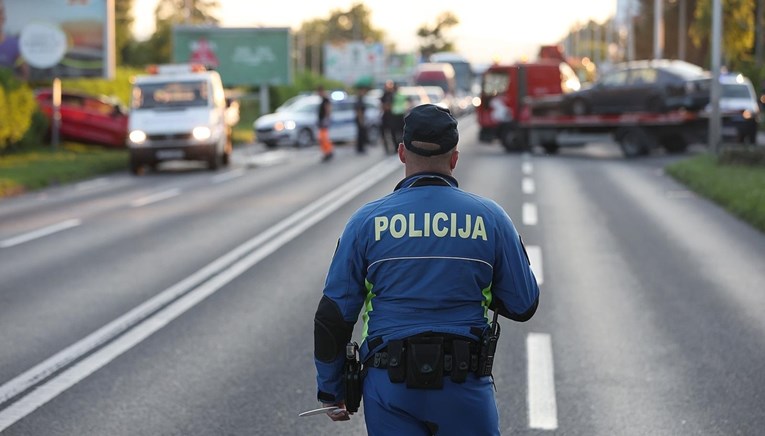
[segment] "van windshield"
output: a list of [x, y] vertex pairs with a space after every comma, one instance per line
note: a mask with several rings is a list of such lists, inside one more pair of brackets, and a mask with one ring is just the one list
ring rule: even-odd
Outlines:
[[201, 107], [208, 106], [210, 99], [208, 83], [205, 81], [185, 81], [183, 82], [155, 83], [148, 83], [136, 85], [133, 90], [132, 101], [132, 109], [138, 109], [167, 108], [190, 107]]

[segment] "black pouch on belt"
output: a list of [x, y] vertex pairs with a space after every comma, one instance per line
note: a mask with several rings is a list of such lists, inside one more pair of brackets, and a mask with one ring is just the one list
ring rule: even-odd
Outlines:
[[443, 386], [443, 373], [444, 349], [442, 337], [412, 337], [407, 340], [407, 361], [406, 382], [407, 388], [428, 389], [441, 389]]
[[465, 381], [470, 368], [470, 342], [466, 340], [458, 340], [456, 339], [452, 341], [452, 358], [453, 364], [450, 375], [451, 380], [456, 383], [462, 383]]
[[403, 340], [390, 340], [387, 345], [388, 357], [388, 375], [391, 382], [396, 383], [404, 382], [406, 375], [406, 367], [404, 359], [404, 344]]

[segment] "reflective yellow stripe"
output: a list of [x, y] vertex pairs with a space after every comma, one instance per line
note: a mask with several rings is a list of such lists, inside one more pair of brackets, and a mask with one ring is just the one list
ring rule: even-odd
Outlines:
[[364, 341], [368, 334], [368, 328], [369, 314], [373, 309], [372, 304], [372, 300], [376, 295], [372, 291], [374, 285], [365, 279], [365, 286], [367, 290], [367, 294], [364, 305], [364, 312], [362, 316], [363, 323], [362, 336], [361, 340]]

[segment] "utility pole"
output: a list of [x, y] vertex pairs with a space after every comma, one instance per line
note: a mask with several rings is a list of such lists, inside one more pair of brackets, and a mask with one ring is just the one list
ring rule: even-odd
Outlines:
[[[678, 40], [678, 59], [682, 60], [686, 60], [686, 41], [688, 30], [687, 19], [686, 0], [678, 0], [678, 35], [677, 33]], [[764, 2], [765, 0], [759, 0]]]
[[663, 5], [663, 0], [654, 0], [654, 27], [653, 50], [653, 59], [660, 59], [663, 57], [664, 35]]
[[721, 92], [720, 78], [721, 58], [722, 20], [722, 9], [721, 0], [713, 0], [712, 5], [711, 66], [712, 77], [711, 90], [711, 114], [709, 122], [709, 146], [715, 155], [718, 155], [721, 141], [721, 125], [719, 101]]

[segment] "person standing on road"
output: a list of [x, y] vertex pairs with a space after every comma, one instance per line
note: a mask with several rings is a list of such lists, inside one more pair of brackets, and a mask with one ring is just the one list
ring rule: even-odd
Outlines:
[[[349, 219], [335, 249], [314, 321], [314, 355], [317, 372], [318, 400], [326, 406], [337, 405], [340, 409], [327, 414], [334, 421], [349, 420], [343, 374], [345, 351], [360, 311], [364, 309], [360, 360], [363, 364], [362, 379], [365, 421], [369, 435], [500, 435], [499, 420], [487, 356], [498, 314], [521, 323], [531, 318], [538, 307], [539, 289], [519, 234], [505, 211], [495, 201], [461, 190], [452, 174], [459, 158], [457, 122], [447, 109], [430, 104], [414, 107], [406, 117], [402, 143], [398, 147], [398, 155], [405, 168], [405, 176], [391, 193], [358, 209]], [[488, 309], [494, 310], [494, 321], [490, 323]]]
[[391, 154], [395, 153], [399, 143], [399, 135], [395, 135], [394, 124], [394, 118], [392, 110], [394, 96], [396, 92], [396, 86], [394, 80], [386, 80], [383, 93], [381, 97], [382, 117], [380, 127], [382, 144], [385, 150], [386, 154]]
[[366, 110], [365, 97], [368, 90], [367, 85], [360, 85], [358, 88], [356, 101], [354, 105], [355, 119], [357, 130], [357, 136], [356, 147], [357, 153], [362, 154], [366, 152], [366, 146], [368, 142], [368, 134], [366, 118]]
[[329, 99], [323, 86], [319, 86], [316, 91], [321, 98], [318, 110], [318, 138], [321, 151], [323, 156], [322, 161], [326, 162], [332, 158], [334, 154], [334, 147], [329, 136], [329, 129], [331, 122], [331, 115], [332, 107], [330, 99]]

